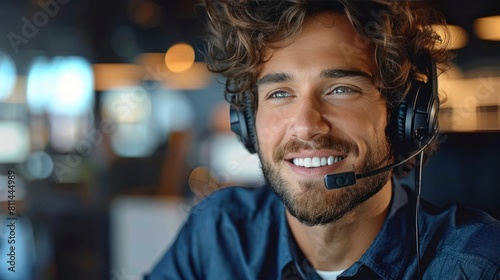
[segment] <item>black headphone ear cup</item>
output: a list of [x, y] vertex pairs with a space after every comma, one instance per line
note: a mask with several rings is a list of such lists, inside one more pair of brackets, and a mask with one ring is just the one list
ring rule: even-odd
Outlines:
[[429, 54], [422, 54], [417, 61], [417, 67], [420, 74], [426, 74], [426, 82], [418, 79], [413, 80], [405, 98], [400, 104], [391, 111], [391, 117], [388, 129], [394, 151], [396, 156], [417, 150], [420, 146], [421, 140], [427, 137], [430, 137], [436, 134], [438, 129], [438, 119], [439, 103], [437, 93], [437, 82], [436, 65]]
[[390, 130], [391, 142], [396, 155], [404, 154], [420, 148], [416, 145], [418, 141], [414, 141], [416, 137], [414, 131], [415, 125], [420, 125], [415, 123], [415, 115], [414, 108], [420, 87], [421, 82], [413, 81], [412, 86], [408, 92], [404, 100], [399, 103], [398, 106], [393, 109], [391, 113], [391, 123]]
[[[255, 153], [256, 134], [255, 129], [255, 124], [254, 126], [255, 118], [253, 108], [253, 106], [251, 98], [247, 97], [245, 99], [244, 116], [247, 129], [248, 140], [248, 144], [247, 148], [248, 149], [250, 153]], [[251, 145], [250, 149], [248, 146], [249, 146]]]
[[255, 142], [256, 136], [254, 126], [254, 118], [252, 102], [251, 98], [245, 95], [244, 104], [244, 109], [240, 110], [231, 105], [230, 110], [230, 114], [231, 130], [237, 135], [238, 135], [240, 140], [244, 145], [250, 153], [255, 153]]
[[391, 127], [392, 131], [390, 133], [394, 150], [398, 153], [405, 149], [400, 144], [405, 142], [405, 137], [406, 117], [408, 108], [408, 104], [404, 101], [391, 111], [391, 121], [392, 125]]

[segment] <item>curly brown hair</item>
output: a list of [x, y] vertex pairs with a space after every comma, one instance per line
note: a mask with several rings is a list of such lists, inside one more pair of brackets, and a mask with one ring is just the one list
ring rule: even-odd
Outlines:
[[[375, 81], [386, 101], [388, 108], [394, 108], [404, 99], [413, 80], [418, 76], [417, 60], [421, 53], [429, 53], [441, 70], [447, 68], [450, 57], [445, 46], [445, 38], [440, 38], [432, 28], [434, 24], [445, 25], [444, 18], [436, 11], [430, 8], [422, 1], [377, 0], [373, 1], [347, 0], [325, 1], [287, 0], [206, 0], [205, 6], [208, 23], [207, 65], [210, 71], [223, 74], [226, 78], [224, 95], [227, 101], [237, 108], [244, 108], [244, 94], [251, 97], [254, 111], [257, 109], [256, 82], [261, 66], [265, 61], [265, 50], [269, 48], [278, 48], [278, 42], [293, 38], [299, 34], [306, 19], [321, 12], [330, 11], [345, 14], [357, 32], [365, 40], [374, 45], [374, 55], [378, 71], [375, 75]], [[413, 167], [414, 161], [395, 171], [396, 175], [405, 176]], [[428, 148], [424, 157], [428, 158], [437, 145]]]

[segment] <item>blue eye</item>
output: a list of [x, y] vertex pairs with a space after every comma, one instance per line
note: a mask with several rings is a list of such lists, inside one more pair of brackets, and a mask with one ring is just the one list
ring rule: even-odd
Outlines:
[[277, 91], [273, 93], [268, 97], [271, 98], [277, 99], [289, 97], [291, 96], [291, 94], [285, 91]]
[[336, 94], [343, 95], [355, 92], [357, 92], [357, 91], [349, 87], [344, 86], [340, 86], [335, 88], [331, 91], [332, 94]]

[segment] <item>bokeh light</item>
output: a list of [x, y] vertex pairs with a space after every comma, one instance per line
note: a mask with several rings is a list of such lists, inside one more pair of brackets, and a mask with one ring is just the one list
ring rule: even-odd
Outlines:
[[69, 116], [78, 116], [91, 111], [94, 98], [94, 77], [91, 65], [88, 61], [83, 58], [74, 56], [68, 57], [56, 57], [52, 59], [45, 57], [37, 57], [34, 61], [28, 73], [27, 92], [27, 102], [31, 112], [34, 114], [42, 114], [48, 112], [54, 114]]
[[151, 101], [150, 94], [143, 87], [136, 87], [117, 89], [104, 92], [102, 96], [102, 103], [101, 108], [103, 115], [118, 123], [139, 123], [144, 121], [150, 117], [151, 111]]
[[468, 42], [468, 37], [467, 33], [464, 28], [457, 25], [445, 25], [447, 26], [439, 25], [433, 25], [433, 29], [442, 39], [444, 44], [447, 48], [451, 50], [458, 49], [462, 48], [466, 46]]
[[53, 71], [51, 61], [46, 57], [37, 57], [33, 62], [30, 69], [28, 73], [27, 84], [27, 103], [31, 113], [39, 115], [45, 113], [47, 105], [51, 97], [51, 92], [53, 91], [56, 77], [53, 75]]
[[44, 179], [50, 176], [52, 172], [53, 168], [53, 161], [49, 154], [43, 151], [39, 151], [31, 154], [28, 158], [26, 163], [27, 169], [32, 177], [38, 179]]
[[479, 38], [485, 40], [500, 41], [500, 15], [496, 15], [498, 16], [494, 16], [479, 18], [474, 21], [473, 28], [474, 26], [474, 31]]
[[191, 45], [184, 43], [179, 43], [170, 47], [166, 53], [165, 58], [165, 63], [168, 69], [174, 73], [178, 73], [183, 72], [187, 70], [193, 65], [195, 58], [195, 53], [193, 48]]
[[94, 98], [94, 84], [92, 68], [88, 61], [80, 57], [58, 57], [54, 59], [54, 63], [56, 80], [53, 96], [50, 100], [48, 110], [52, 113], [70, 116], [81, 115], [90, 111], [92, 107]]
[[6, 54], [0, 51], [0, 100], [9, 97], [13, 90], [16, 83], [16, 68], [14, 63], [10, 57]]
[[2, 121], [0, 124], [0, 138], [2, 141], [0, 147], [0, 163], [16, 163], [23, 162], [28, 156], [30, 148], [28, 127], [24, 123], [16, 121]]

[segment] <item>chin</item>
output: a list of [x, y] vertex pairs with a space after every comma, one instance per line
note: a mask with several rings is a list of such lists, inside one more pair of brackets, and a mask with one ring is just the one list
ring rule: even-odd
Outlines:
[[266, 179], [273, 190], [280, 198], [291, 215], [303, 224], [309, 226], [313, 226], [324, 225], [337, 222], [341, 220], [350, 213], [356, 210], [358, 206], [365, 202], [379, 192], [389, 179], [389, 173], [380, 174], [361, 180], [355, 185], [340, 189], [332, 190], [326, 189], [323, 182], [313, 181], [308, 181], [298, 182], [298, 187], [292, 186], [295, 182], [289, 182], [272, 170], [266, 169], [263, 165], [264, 173]]

